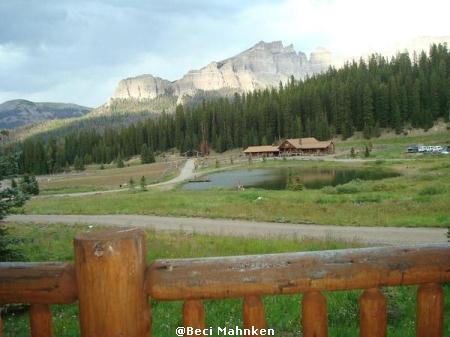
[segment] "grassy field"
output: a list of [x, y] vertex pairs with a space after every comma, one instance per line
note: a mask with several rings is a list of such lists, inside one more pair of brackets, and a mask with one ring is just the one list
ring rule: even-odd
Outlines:
[[159, 162], [151, 164], [137, 165], [131, 160], [130, 165], [123, 168], [117, 168], [111, 165], [106, 165], [104, 169], [100, 169], [99, 165], [93, 165], [89, 167], [84, 171], [38, 177], [42, 195], [46, 195], [58, 193], [72, 193], [79, 192], [98, 191], [112, 189], [117, 189], [127, 184], [131, 177], [137, 185], [144, 175], [148, 184], [162, 181], [173, 176], [178, 170], [182, 162]]
[[368, 140], [364, 139], [361, 134], [357, 133], [357, 135], [345, 141], [336, 140], [336, 147], [337, 157], [340, 158], [350, 157], [350, 150], [353, 146], [359, 157], [364, 156], [364, 149], [366, 145], [371, 146], [373, 149], [371, 156], [375, 158], [387, 159], [398, 158], [411, 158], [411, 155], [406, 153], [406, 148], [411, 145], [419, 144], [430, 145], [450, 145], [450, 131], [445, 123], [438, 123], [430, 131], [416, 130], [410, 130], [408, 135], [397, 135], [392, 131], [389, 133], [384, 133], [379, 137]]
[[[273, 238], [269, 240], [243, 238], [217, 237], [147, 231], [148, 257], [149, 261], [159, 258], [176, 258], [254, 254], [333, 249], [357, 247], [357, 243], [309, 240], [299, 241]], [[76, 233], [98, 229], [85, 226], [41, 225], [7, 225], [10, 233], [18, 238], [15, 245], [32, 261], [69, 261], [73, 259], [72, 238]], [[389, 318], [389, 337], [415, 337], [415, 287], [392, 287], [383, 290], [389, 300], [388, 310]], [[357, 301], [361, 291], [325, 293], [328, 301], [330, 336], [358, 336], [358, 308]], [[301, 336], [300, 311], [301, 294], [290, 296], [269, 296], [264, 298], [268, 326], [274, 328], [277, 336]], [[175, 327], [182, 325], [181, 309], [183, 304], [179, 302], [152, 302], [153, 316], [153, 336], [158, 337], [174, 336]], [[205, 301], [207, 326], [233, 326], [242, 324], [242, 300], [224, 300], [220, 301]], [[60, 306], [52, 306], [55, 335], [61, 337], [70, 337], [79, 336], [79, 329], [77, 321], [78, 309], [76, 305]], [[9, 315], [5, 318], [5, 337], [29, 337], [28, 316], [23, 314]], [[450, 288], [448, 284], [444, 288], [446, 296], [445, 309], [448, 314], [450, 307]], [[445, 325], [446, 337], [450, 332], [450, 320], [446, 319]]]
[[447, 204], [450, 199], [450, 156], [434, 157], [422, 156], [411, 160], [379, 160], [367, 162], [339, 163], [334, 162], [270, 161], [252, 164], [251, 168], [264, 167], [337, 167], [368, 168], [378, 170], [390, 170], [400, 172], [401, 176], [374, 181], [355, 180], [342, 185], [314, 190], [305, 189], [301, 191], [250, 189], [243, 191], [225, 190], [191, 191], [179, 189], [163, 192], [155, 190], [132, 193], [127, 191], [94, 196], [35, 199], [29, 202], [24, 209], [25, 213], [48, 214], [148, 214], [182, 216], [195, 216], [215, 218], [234, 218], [280, 222], [328, 224], [337, 225], [450, 227], [450, 209]]

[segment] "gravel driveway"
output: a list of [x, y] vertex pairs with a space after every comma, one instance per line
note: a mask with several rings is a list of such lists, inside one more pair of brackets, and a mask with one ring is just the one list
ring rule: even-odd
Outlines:
[[179, 217], [168, 217], [145, 215], [11, 215], [6, 220], [12, 222], [58, 223], [73, 224], [88, 224], [112, 226], [129, 226], [142, 227], [156, 230], [183, 231], [181, 232], [208, 234], [222, 236], [256, 237], [309, 238], [324, 239], [328, 238], [347, 241], [355, 241], [375, 245], [389, 245], [435, 243], [442, 243], [447, 242], [446, 234], [447, 228], [416, 228], [394, 227], [366, 227], [299, 224], [285, 224], [265, 222], [257, 222], [242, 220], [214, 219]]

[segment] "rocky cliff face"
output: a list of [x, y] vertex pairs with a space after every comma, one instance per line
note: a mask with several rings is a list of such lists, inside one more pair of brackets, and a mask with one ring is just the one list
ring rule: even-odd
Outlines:
[[293, 45], [285, 46], [279, 41], [268, 43], [261, 41], [251, 48], [231, 58], [218, 62], [213, 62], [198, 70], [191, 70], [179, 80], [172, 82], [150, 75], [144, 75], [120, 81], [118, 86], [111, 99], [151, 99], [169, 95], [176, 96], [179, 102], [185, 98], [194, 96], [200, 92], [221, 92], [228, 94], [235, 92], [246, 92], [273, 86], [278, 86], [280, 81], [285, 82], [293, 75], [297, 79], [301, 79], [308, 75], [326, 70], [332, 63], [331, 53], [321, 47], [312, 53], [309, 60], [304, 53], [295, 51]]
[[58, 103], [37, 103], [25, 100], [12, 100], [0, 104], [0, 129], [10, 129], [49, 120], [56, 119], [76, 117], [83, 116], [92, 109], [74, 104]]

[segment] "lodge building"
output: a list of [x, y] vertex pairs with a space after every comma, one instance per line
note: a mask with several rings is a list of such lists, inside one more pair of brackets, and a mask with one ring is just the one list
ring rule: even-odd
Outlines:
[[258, 157], [262, 156], [267, 157], [282, 156], [305, 155], [320, 155], [331, 154], [335, 152], [334, 144], [331, 140], [325, 141], [319, 141], [313, 137], [306, 138], [286, 139], [277, 146], [251, 146], [243, 151], [245, 155]]

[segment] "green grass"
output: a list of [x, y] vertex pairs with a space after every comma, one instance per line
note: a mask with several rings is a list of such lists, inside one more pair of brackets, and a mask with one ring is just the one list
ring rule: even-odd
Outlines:
[[301, 191], [250, 189], [243, 191], [225, 190], [191, 191], [179, 189], [164, 192], [156, 190], [133, 194], [126, 191], [118, 193], [81, 197], [48, 198], [31, 200], [24, 209], [25, 213], [33, 214], [149, 214], [171, 216], [192, 216], [216, 218], [234, 218], [278, 222], [327, 224], [336, 225], [377, 226], [450, 227], [450, 209], [447, 204], [450, 199], [450, 179], [449, 158], [430, 158], [426, 157], [412, 161], [379, 161], [352, 163], [289, 161], [269, 161], [252, 165], [252, 167], [300, 166], [305, 167], [354, 167], [382, 170], [394, 170], [401, 173], [401, 176], [374, 181], [355, 180], [335, 187], [325, 187], [319, 190], [311, 190], [305, 189]]
[[377, 138], [373, 138], [369, 140], [363, 139], [351, 139], [344, 141], [338, 141], [336, 144], [336, 150], [339, 155], [338, 157], [349, 158], [351, 147], [354, 147], [358, 157], [364, 157], [364, 149], [366, 145], [372, 145], [373, 149], [370, 157], [383, 159], [402, 158], [407, 159], [416, 158], [422, 155], [408, 154], [406, 152], [406, 148], [410, 145], [418, 144], [435, 145], [450, 145], [450, 134], [449, 130], [436, 132], [426, 132], [415, 135], [415, 130], [412, 135], [397, 135], [393, 134], [387, 135]]
[[87, 170], [80, 172], [74, 172], [40, 177], [39, 182], [42, 195], [99, 191], [111, 189], [119, 189], [121, 185], [127, 184], [131, 177], [137, 184], [143, 175], [145, 176], [147, 184], [165, 181], [170, 179], [178, 174], [178, 169], [176, 169], [174, 163], [168, 164], [164, 162], [159, 162], [150, 164], [136, 165], [132, 162], [131, 165], [121, 168], [117, 168], [108, 164], [102, 171], [98, 165], [92, 165]]
[[[337, 242], [331, 239], [326, 241], [312, 240], [285, 240], [277, 238], [263, 239], [216, 237], [194, 234], [171, 233], [147, 231], [148, 259], [197, 257], [273, 253], [333, 249], [357, 247], [356, 243]], [[72, 226], [58, 225], [38, 225], [26, 224], [18, 225], [8, 224], [9, 232], [18, 238], [15, 245], [28, 256], [30, 261], [69, 261], [73, 259], [72, 238], [76, 233], [97, 230], [97, 226], [92, 229], [85, 225]], [[415, 287], [392, 287], [383, 290], [389, 300], [389, 337], [415, 337]], [[264, 296], [268, 326], [275, 329], [276, 336], [301, 336], [300, 311], [301, 295], [291, 295], [287, 296]], [[358, 336], [358, 307], [357, 303], [360, 291], [325, 293], [328, 303], [330, 336]], [[182, 302], [158, 302], [152, 301], [153, 333], [155, 337], [174, 336], [175, 327], [182, 325]], [[232, 327], [242, 324], [242, 299], [205, 301], [207, 326], [225, 326]], [[55, 335], [61, 337], [70, 337], [79, 336], [78, 317], [78, 309], [76, 305], [52, 306]], [[27, 314], [8, 315], [5, 320], [5, 336], [12, 337], [29, 336], [28, 319]], [[445, 306], [446, 314], [450, 309], [450, 288], [447, 284], [444, 289], [446, 295]], [[448, 318], [445, 323], [446, 336], [449, 336], [450, 323]]]

